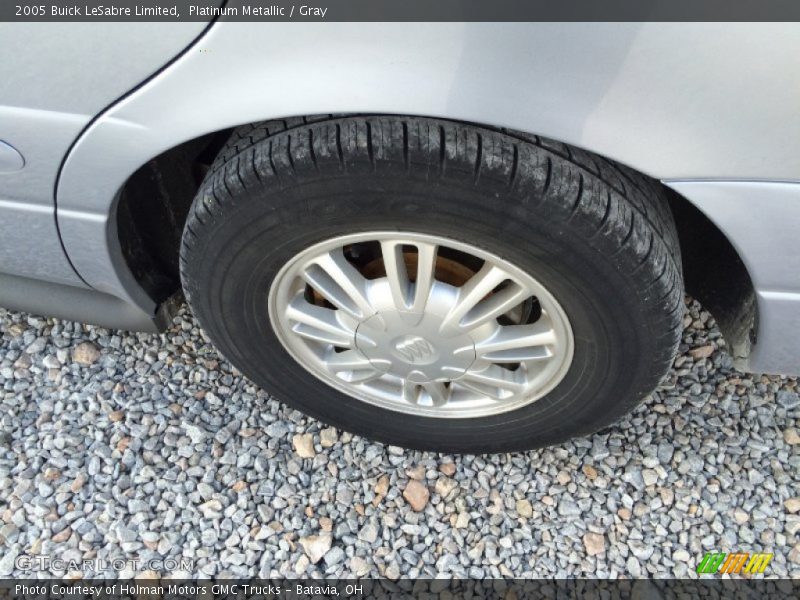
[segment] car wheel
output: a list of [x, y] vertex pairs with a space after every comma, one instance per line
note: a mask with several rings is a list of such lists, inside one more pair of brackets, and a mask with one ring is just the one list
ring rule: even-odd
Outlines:
[[680, 336], [683, 292], [677, 236], [663, 188], [654, 181], [601, 157], [538, 137], [435, 119], [367, 116], [259, 123], [237, 130], [212, 167], [196, 197], [185, 227], [181, 255], [182, 278], [188, 302], [213, 343], [244, 374], [286, 403], [326, 423], [394, 445], [450, 452], [500, 452], [543, 446], [593, 432], [616, 421], [652, 391], [671, 363]]

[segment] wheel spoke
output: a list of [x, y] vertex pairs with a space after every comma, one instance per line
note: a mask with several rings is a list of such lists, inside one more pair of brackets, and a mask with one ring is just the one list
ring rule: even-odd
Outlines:
[[369, 382], [378, 379], [384, 375], [384, 373], [374, 368], [370, 368], [368, 369], [364, 369], [349, 371], [342, 371], [336, 374], [338, 378], [342, 379], [342, 380], [352, 384], [360, 384]]
[[419, 396], [419, 384], [414, 383], [404, 379], [401, 383], [401, 395], [404, 402], [415, 405], [418, 404]]
[[401, 395], [404, 401], [414, 405], [427, 404], [427, 402], [421, 402], [425, 399], [430, 399], [430, 406], [435, 407], [440, 407], [446, 404], [449, 398], [449, 391], [446, 385], [442, 382], [434, 382], [416, 383], [404, 380], [401, 385]]
[[374, 313], [372, 308], [366, 296], [366, 289], [367, 281], [352, 264], [347, 261], [342, 250], [337, 249], [315, 259], [313, 263], [304, 270], [302, 276], [305, 281], [333, 305], [358, 319], [362, 319]]
[[512, 282], [512, 284], [480, 302], [466, 313], [461, 321], [462, 327], [469, 329], [477, 327], [498, 317], [508, 312], [512, 309], [520, 304], [530, 296], [530, 292], [519, 284]]
[[402, 250], [402, 243], [392, 240], [381, 241], [381, 248], [384, 265], [392, 296], [393, 301], [396, 308], [403, 311], [408, 310], [411, 284], [408, 274]]
[[533, 324], [500, 326], [495, 334], [489, 338], [475, 345], [476, 357], [489, 362], [519, 362], [546, 359], [552, 356], [552, 351], [547, 346], [557, 343], [557, 336], [550, 323], [549, 319], [543, 318]]
[[326, 365], [333, 371], [336, 372], [351, 370], [361, 370], [369, 368], [373, 366], [369, 359], [358, 351], [353, 349], [342, 352], [331, 351], [325, 360]]
[[305, 338], [318, 342], [346, 348], [352, 348], [354, 344], [354, 333], [339, 321], [337, 311], [308, 303], [302, 296], [298, 295], [289, 305], [286, 310], [286, 317], [293, 322], [292, 330], [297, 334]]
[[510, 277], [505, 271], [486, 262], [481, 269], [460, 289], [458, 299], [443, 321], [439, 331], [455, 328], [463, 327], [462, 321], [467, 314], [501, 283]]
[[414, 297], [411, 312], [419, 313], [424, 311], [429, 297], [434, 280], [438, 248], [435, 244], [416, 243], [418, 260], [416, 280], [414, 284]]
[[525, 382], [518, 372], [508, 370], [496, 365], [491, 365], [481, 371], [468, 371], [457, 381], [460, 385], [471, 390], [498, 400], [504, 399], [525, 390]]
[[409, 244], [394, 240], [383, 240], [381, 244], [382, 255], [394, 305], [399, 311], [419, 313], [424, 311], [434, 280], [437, 251], [437, 246], [433, 244], [417, 243], [413, 245], [417, 248], [417, 266], [415, 279], [412, 284], [405, 261], [403, 247]]
[[443, 382], [431, 382], [427, 383], [421, 384], [423, 388], [431, 398], [432, 406], [439, 407], [447, 403], [449, 395], [449, 391]]
[[[377, 365], [372, 362], [357, 350], [348, 350], [341, 352], [337, 352], [331, 349], [327, 354], [324, 362], [327, 368], [332, 372], [340, 379], [352, 384], [364, 383], [378, 378], [384, 375], [384, 371], [379, 369]], [[384, 366], [388, 368], [388, 364]]]

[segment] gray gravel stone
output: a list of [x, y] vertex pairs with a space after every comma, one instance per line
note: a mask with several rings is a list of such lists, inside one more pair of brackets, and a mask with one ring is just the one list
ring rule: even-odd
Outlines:
[[[130, 334], [0, 310], [0, 497], [2, 501], [0, 576], [27, 577], [63, 575], [17, 571], [13, 559], [21, 552], [39, 552], [63, 558], [156, 558], [192, 562], [178, 577], [492, 577], [696, 577], [695, 567], [705, 552], [769, 547], [774, 553], [769, 575], [800, 578], [800, 445], [797, 441], [799, 399], [796, 379], [741, 374], [733, 370], [722, 339], [711, 317], [690, 301], [679, 355], [661, 387], [631, 414], [603, 432], [547, 449], [495, 456], [452, 456], [406, 450], [373, 442], [323, 425], [272, 400], [218, 356], [185, 308], [163, 335]], [[403, 493], [411, 482], [426, 498], [416, 513]], [[298, 456], [291, 442], [295, 438], [312, 441], [314, 450]]]
[[782, 406], [787, 409], [793, 409], [800, 406], [800, 395], [793, 391], [788, 391], [782, 390], [778, 392], [776, 397], [778, 403]]
[[0, 576], [9, 576], [15, 571], [15, 562], [19, 554], [19, 548], [15, 546], [7, 550], [0, 559]]
[[359, 531], [358, 538], [359, 539], [370, 544], [374, 543], [377, 539], [378, 535], [378, 528], [373, 522], [369, 522]]
[[345, 553], [339, 546], [331, 548], [324, 556], [323, 559], [328, 566], [334, 566], [344, 561], [345, 557]]

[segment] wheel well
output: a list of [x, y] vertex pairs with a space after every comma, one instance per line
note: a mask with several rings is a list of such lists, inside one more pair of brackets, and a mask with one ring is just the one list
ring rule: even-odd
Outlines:
[[196, 192], [208, 169], [232, 131], [227, 129], [190, 140], [166, 151], [143, 165], [128, 179], [121, 192], [115, 215], [118, 235], [124, 258], [130, 270], [140, 285], [158, 304], [180, 291], [181, 287], [178, 262], [181, 236], [188, 212]]
[[670, 206], [677, 227], [682, 257], [685, 291], [696, 299], [712, 314], [724, 337], [730, 353], [734, 360], [746, 358], [756, 341], [757, 322], [756, 295], [752, 280], [740, 256], [723, 232], [700, 210], [680, 194], [667, 188]]
[[[115, 216], [120, 242], [127, 265], [139, 283], [155, 301], [160, 303], [181, 290], [178, 263], [180, 243], [184, 223], [195, 194], [206, 173], [232, 133], [233, 129], [225, 129], [190, 140], [168, 150], [144, 164], [127, 181], [121, 193]], [[716, 319], [734, 358], [746, 358], [755, 339], [757, 313], [754, 288], [746, 267], [727, 237], [698, 209], [685, 198], [665, 186], [678, 231], [686, 291], [702, 303]], [[277, 129], [286, 128], [295, 122], [307, 122], [320, 118], [311, 116], [276, 121]]]

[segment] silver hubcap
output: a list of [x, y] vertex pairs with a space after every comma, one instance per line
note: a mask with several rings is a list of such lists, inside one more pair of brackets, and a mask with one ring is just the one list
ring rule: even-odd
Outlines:
[[508, 262], [477, 247], [437, 236], [402, 232], [376, 232], [337, 237], [318, 244], [298, 254], [281, 269], [270, 290], [269, 307], [271, 324], [284, 347], [302, 366], [324, 382], [353, 397], [390, 410], [433, 417], [458, 418], [485, 416], [509, 411], [539, 399], [553, 389], [565, 375], [573, 357], [573, 334], [566, 315], [554, 297], [534, 278]]

